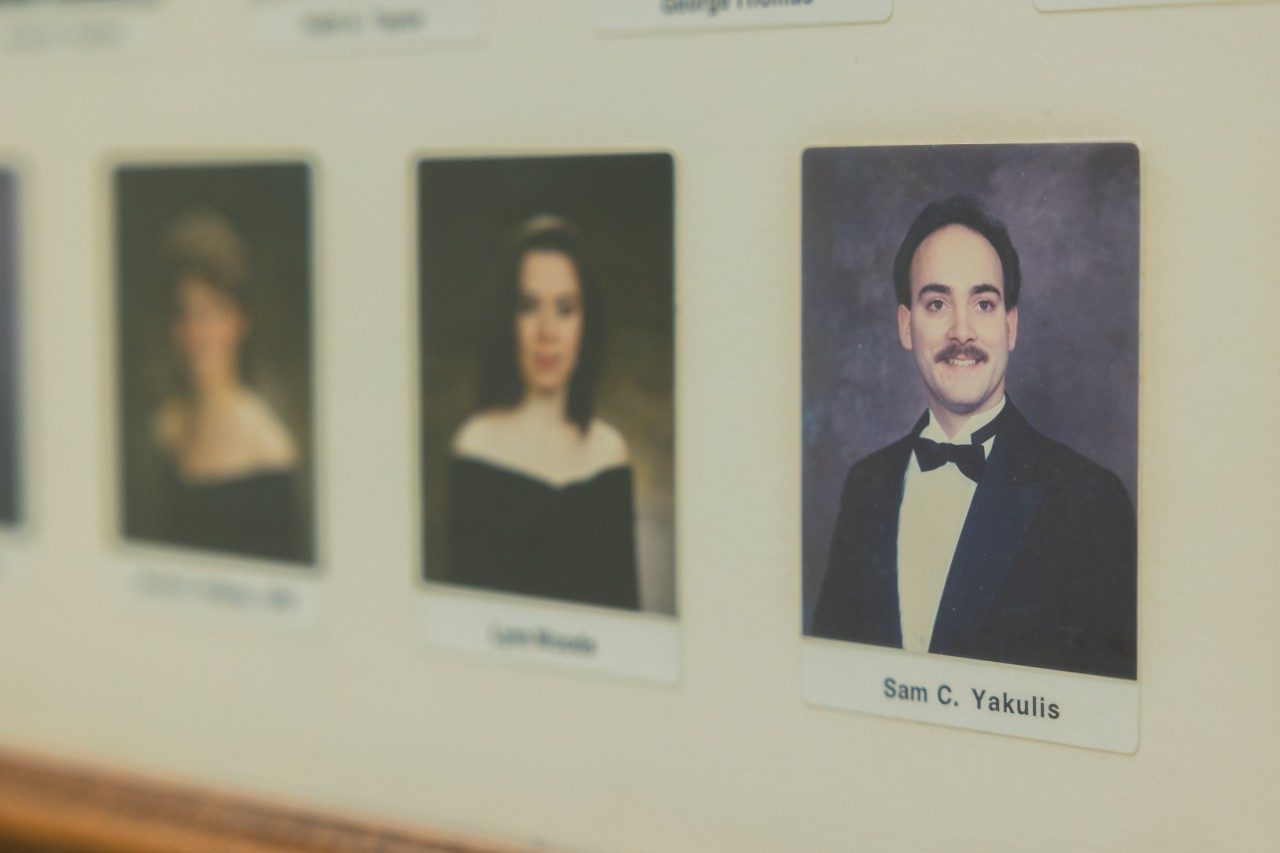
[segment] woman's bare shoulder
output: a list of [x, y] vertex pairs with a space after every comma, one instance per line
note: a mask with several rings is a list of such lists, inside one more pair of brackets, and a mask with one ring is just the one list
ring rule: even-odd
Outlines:
[[237, 413], [239, 422], [245, 436], [250, 439], [260, 466], [267, 469], [286, 469], [294, 466], [298, 459], [297, 444], [288, 427], [265, 399], [253, 392], [247, 392], [240, 402]]
[[624, 437], [616, 428], [599, 418], [593, 420], [586, 435], [587, 448], [594, 467], [600, 470], [627, 464], [630, 458], [629, 449]]
[[451, 445], [452, 452], [456, 455], [471, 456], [486, 458], [493, 456], [505, 445], [503, 437], [506, 433], [510, 418], [507, 413], [494, 410], [485, 410], [470, 416], [455, 432]]

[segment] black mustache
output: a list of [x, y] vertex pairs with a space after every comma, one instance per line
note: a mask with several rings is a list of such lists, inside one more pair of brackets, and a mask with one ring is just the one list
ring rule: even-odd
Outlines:
[[970, 344], [965, 345], [953, 344], [940, 351], [935, 357], [935, 362], [943, 362], [955, 359], [972, 359], [979, 363], [988, 361], [988, 354], [976, 345]]

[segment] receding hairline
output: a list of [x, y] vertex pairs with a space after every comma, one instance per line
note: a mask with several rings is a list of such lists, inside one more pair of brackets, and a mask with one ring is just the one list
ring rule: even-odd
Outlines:
[[949, 222], [926, 234], [919, 242], [912, 253], [908, 266], [908, 285], [911, 290], [909, 301], [913, 302], [922, 294], [929, 292], [937, 292], [953, 294], [956, 288], [949, 284], [937, 281], [928, 281], [915, 290], [915, 281], [917, 273], [917, 263], [922, 250], [938, 235], [955, 230], [966, 232], [980, 239], [985, 246], [998, 276], [998, 280], [988, 280], [979, 282], [966, 288], [966, 292], [970, 295], [992, 291], [1001, 297], [1002, 302], [1006, 301], [1004, 261], [994, 243], [982, 232], [962, 222]]
[[988, 212], [984, 204], [976, 196], [960, 193], [927, 204], [911, 222], [894, 256], [892, 271], [892, 282], [899, 304], [906, 306], [912, 302], [910, 268], [920, 246], [933, 235], [953, 225], [959, 225], [980, 235], [995, 249], [1001, 263], [1003, 278], [1003, 295], [1006, 306], [1011, 309], [1017, 305], [1021, 290], [1021, 268], [1017, 251], [1005, 223]]

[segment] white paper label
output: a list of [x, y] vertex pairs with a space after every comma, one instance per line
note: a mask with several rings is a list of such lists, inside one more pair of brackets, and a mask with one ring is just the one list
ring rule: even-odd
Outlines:
[[399, 46], [417, 48], [439, 43], [479, 40], [485, 33], [487, 1], [483, 0], [253, 0], [252, 27], [259, 41], [277, 47], [385, 48]]
[[680, 628], [673, 618], [624, 611], [610, 612], [599, 608], [515, 600], [433, 587], [424, 592], [422, 614], [429, 642], [443, 647], [504, 658], [547, 662], [559, 665], [673, 683], [679, 678]]
[[150, 45], [155, 41], [159, 26], [157, 18], [160, 4], [154, 0], [99, 0], [93, 3], [59, 3], [38, 1], [9, 8], [0, 4], [0, 53], [14, 55], [35, 55], [65, 53], [95, 53], [128, 50]]
[[206, 616], [263, 623], [307, 625], [317, 622], [322, 611], [320, 584], [314, 577], [292, 577], [285, 573], [310, 574], [314, 569], [297, 568], [261, 569], [230, 569], [200, 565], [183, 566], [168, 562], [138, 558], [111, 566], [123, 581], [123, 592], [127, 599], [142, 606], [166, 609], [183, 615]]
[[774, 27], [886, 21], [892, 14], [892, 0], [598, 0], [598, 22], [601, 29], [616, 32], [756, 27]]
[[943, 725], [1132, 754], [1138, 748], [1139, 688], [1135, 681], [1083, 675], [901, 651], [837, 641], [806, 639], [803, 647], [804, 697], [814, 704]]

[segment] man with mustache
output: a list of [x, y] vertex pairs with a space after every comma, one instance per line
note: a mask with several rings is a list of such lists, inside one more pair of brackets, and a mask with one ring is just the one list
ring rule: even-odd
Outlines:
[[1121, 481], [1112, 473], [1031, 427], [1005, 395], [1005, 372], [1018, 334], [1019, 260], [1006, 228], [971, 197], [957, 196], [927, 206], [909, 228], [894, 263], [898, 334], [922, 377], [928, 408], [909, 435], [853, 464], [846, 480], [825, 576], [809, 634], [903, 649], [1133, 679], [1136, 675], [1136, 521], [1132, 503]]

